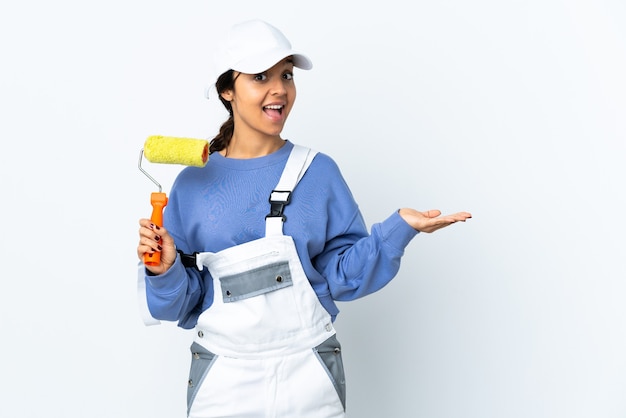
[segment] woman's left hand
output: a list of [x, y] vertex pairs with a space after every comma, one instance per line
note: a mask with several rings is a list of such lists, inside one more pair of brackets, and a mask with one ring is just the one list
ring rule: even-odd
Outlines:
[[459, 221], [463, 222], [472, 217], [470, 213], [466, 212], [460, 212], [449, 215], [441, 216], [441, 211], [435, 209], [422, 212], [409, 208], [401, 208], [398, 213], [409, 225], [420, 232], [431, 233], [437, 230], [448, 226]]

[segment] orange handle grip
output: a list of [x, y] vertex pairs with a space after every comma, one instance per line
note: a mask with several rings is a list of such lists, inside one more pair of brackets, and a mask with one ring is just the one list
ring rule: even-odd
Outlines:
[[[168, 199], [165, 193], [157, 192], [151, 193], [151, 204], [153, 208], [151, 219], [152, 223], [158, 226], [162, 226], [163, 222], [163, 208], [167, 205]], [[155, 266], [160, 264], [160, 252], [156, 252], [152, 253], [144, 253], [144, 264], [146, 265]]]

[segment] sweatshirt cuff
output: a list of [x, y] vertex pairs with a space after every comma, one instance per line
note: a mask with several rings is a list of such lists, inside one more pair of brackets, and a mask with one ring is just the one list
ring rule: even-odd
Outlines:
[[145, 268], [146, 275], [144, 280], [155, 290], [162, 294], [174, 292], [180, 287], [180, 283], [175, 279], [178, 277], [186, 277], [185, 268], [180, 259], [178, 253], [174, 264], [164, 273], [159, 275], [155, 275]]
[[399, 214], [397, 210], [394, 213], [381, 223], [381, 228], [383, 240], [387, 243], [399, 249], [404, 249], [409, 243], [419, 232], [419, 231], [410, 226]]

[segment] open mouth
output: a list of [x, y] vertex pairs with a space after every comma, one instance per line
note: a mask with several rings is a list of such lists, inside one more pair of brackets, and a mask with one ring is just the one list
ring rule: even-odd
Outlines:
[[283, 105], [267, 105], [269, 106], [264, 106], [263, 110], [269, 113], [278, 113], [279, 115], [283, 115], [282, 114], [284, 107]]

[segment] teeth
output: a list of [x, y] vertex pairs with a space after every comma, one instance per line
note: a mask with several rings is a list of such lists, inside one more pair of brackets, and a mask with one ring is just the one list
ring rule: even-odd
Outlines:
[[268, 109], [278, 110], [282, 109], [283, 106], [281, 105], [269, 105], [267, 106], [264, 107]]

